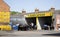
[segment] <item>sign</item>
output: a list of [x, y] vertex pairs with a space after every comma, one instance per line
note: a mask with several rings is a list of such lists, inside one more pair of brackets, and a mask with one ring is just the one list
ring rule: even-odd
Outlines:
[[25, 15], [25, 17], [39, 17], [48, 16], [52, 16], [54, 14], [51, 12], [43, 12], [39, 13], [36, 13], [32, 14], [34, 13]]

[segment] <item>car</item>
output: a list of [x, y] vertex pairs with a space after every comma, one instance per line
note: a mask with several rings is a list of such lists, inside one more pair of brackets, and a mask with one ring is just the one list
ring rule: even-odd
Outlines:
[[48, 30], [48, 25], [46, 24], [44, 24], [43, 27], [44, 30]]
[[24, 24], [20, 24], [18, 27], [18, 32], [20, 30], [24, 31], [29, 30], [29, 25], [26, 24], [22, 25]]

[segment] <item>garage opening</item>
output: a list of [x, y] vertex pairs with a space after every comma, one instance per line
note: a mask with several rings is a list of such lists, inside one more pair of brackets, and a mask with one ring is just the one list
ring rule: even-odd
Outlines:
[[34, 30], [38, 29], [36, 27], [36, 17], [31, 17], [33, 18], [25, 18], [28, 25], [30, 26], [31, 23], [35, 24], [33, 26], [33, 30]]
[[39, 22], [42, 29], [46, 30], [50, 29], [50, 31], [53, 27], [52, 22], [52, 16], [48, 16], [50, 17], [47, 16], [45, 17], [39, 17]]
[[[48, 16], [44, 17], [38, 17], [39, 23], [43, 31], [43, 29], [46, 30], [50, 30], [48, 29], [53, 30], [54, 28], [54, 27], [52, 23], [53, 21], [52, 20], [52, 16]], [[36, 21], [36, 17], [33, 17], [29, 18], [25, 18], [28, 25], [30, 25], [32, 22], [34, 25], [33, 29], [36, 30], [37, 30]]]

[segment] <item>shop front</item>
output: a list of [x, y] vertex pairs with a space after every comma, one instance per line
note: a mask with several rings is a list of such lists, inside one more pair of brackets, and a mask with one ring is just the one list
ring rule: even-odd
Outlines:
[[[40, 13], [36, 13], [26, 14], [25, 17], [26, 21], [28, 24], [29, 26], [32, 22], [34, 25], [35, 30], [36, 29], [39, 30], [43, 30], [45, 24], [46, 25], [50, 28], [48, 28], [49, 30], [52, 25], [51, 22], [52, 24], [52, 20], [53, 12], [42, 12]], [[36, 27], [37, 28], [35, 28], [35, 27]]]

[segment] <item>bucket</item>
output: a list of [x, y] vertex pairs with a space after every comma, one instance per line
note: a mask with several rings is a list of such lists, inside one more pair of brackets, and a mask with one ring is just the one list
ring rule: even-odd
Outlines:
[[13, 26], [13, 30], [18, 30], [18, 26], [14, 25]]

